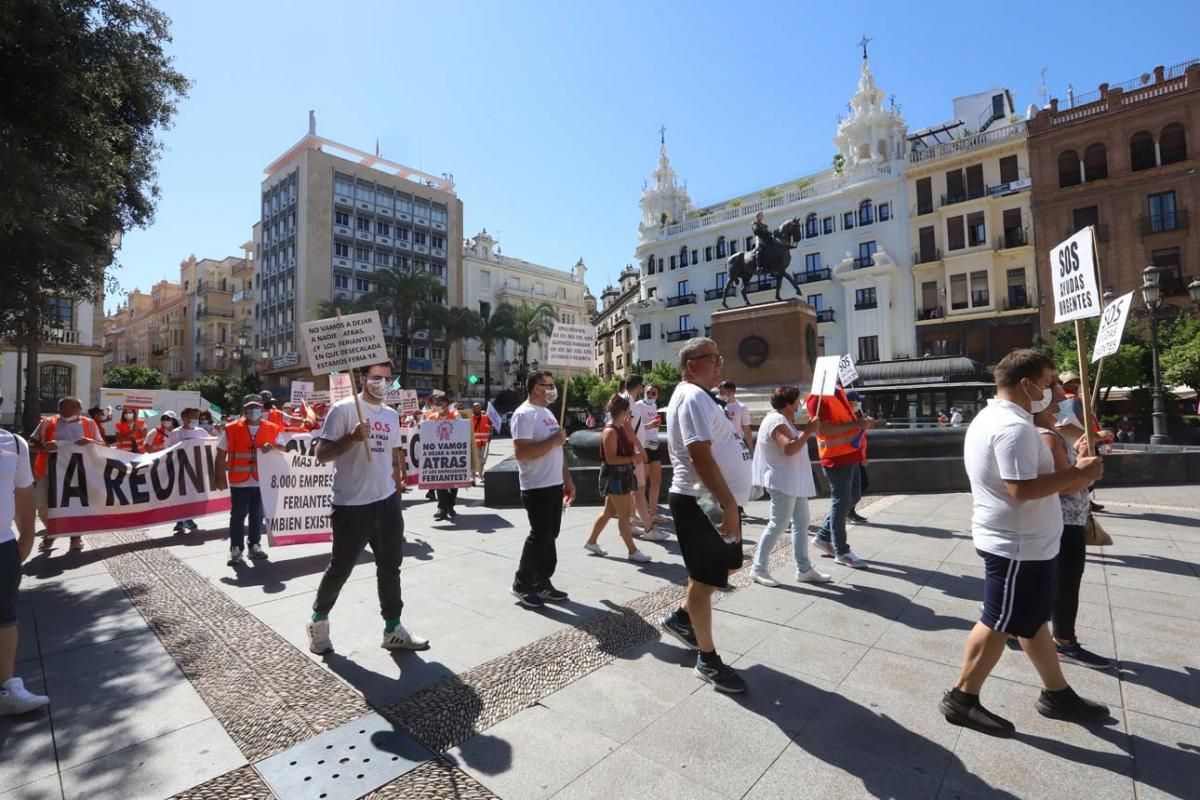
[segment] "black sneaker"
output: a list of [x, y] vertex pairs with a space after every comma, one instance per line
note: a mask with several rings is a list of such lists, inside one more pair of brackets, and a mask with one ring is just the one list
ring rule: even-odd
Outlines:
[[1015, 731], [1015, 726], [1009, 721], [989, 711], [978, 702], [968, 703], [956, 699], [951, 691], [946, 691], [939, 703], [939, 709], [949, 723], [972, 729], [985, 734], [1000, 738], [1011, 738]]
[[568, 601], [569, 594], [556, 588], [548, 582], [545, 586], [537, 592], [537, 596], [544, 600], [542, 601], [559, 603]]
[[457, 511], [453, 508], [449, 508], [446, 512], [451, 520], [457, 519]]
[[436, 500], [436, 494], [435, 490], [428, 490], [425, 496], [427, 500]]
[[1098, 503], [1094, 502], [1090, 502], [1090, 512], [1100, 512], [1104, 510], [1105, 506]]
[[857, 523], [866, 523], [867, 519], [859, 514], [855, 510], [847, 514], [847, 520]]
[[186, 533], [186, 528], [184, 523], [181, 521], [176, 523], [173, 528], [173, 534], [178, 535]]
[[545, 603], [538, 593], [534, 592], [523, 592], [515, 588], [511, 592], [518, 599], [521, 606], [532, 609], [539, 609], [544, 607]]
[[437, 511], [433, 516], [433, 521], [447, 521], [449, 518], [447, 514], [442, 511]]
[[707, 682], [712, 684], [717, 691], [733, 694], [745, 692], [748, 688], [745, 680], [734, 670], [723, 662], [716, 654], [706, 659], [698, 654], [697, 662], [694, 670], [696, 675]]
[[1103, 670], [1108, 669], [1112, 666], [1110, 660], [1083, 648], [1076, 642], [1069, 644], [1061, 644], [1057, 642], [1055, 644], [1060, 662], [1070, 663], [1094, 669]]
[[685, 624], [677, 620], [675, 612], [662, 618], [660, 622], [665, 631], [672, 635], [688, 648], [693, 649], [698, 649], [698, 645], [694, 630], [690, 624]]
[[1036, 703], [1037, 710], [1044, 716], [1055, 719], [1080, 722], [1095, 722], [1110, 719], [1110, 711], [1106, 705], [1080, 697], [1074, 690], [1069, 687], [1059, 692], [1042, 691]]

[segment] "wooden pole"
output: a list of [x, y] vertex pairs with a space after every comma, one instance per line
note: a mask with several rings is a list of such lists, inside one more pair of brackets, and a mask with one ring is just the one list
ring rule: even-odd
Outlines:
[[[352, 393], [354, 398], [357, 417], [360, 424], [365, 422], [363, 415], [359, 393], [357, 379], [357, 373], [354, 367], [350, 367], [350, 374], [352, 385]], [[363, 440], [363, 444], [367, 459], [369, 463], [373, 460], [369, 441], [370, 437], [368, 432], [367, 438]], [[340, 321], [342, 315], [339, 307], [336, 312], [337, 317]]]
[[560, 413], [560, 425], [565, 429], [566, 422], [565, 413], [567, 402], [567, 398], [569, 387], [569, 369], [564, 372], [563, 398], [562, 399]]
[[1088, 362], [1086, 356], [1086, 346], [1084, 321], [1077, 318], [1074, 322], [1075, 328], [1077, 356], [1079, 366], [1080, 388], [1079, 397], [1083, 410], [1083, 424], [1085, 440], [1087, 444], [1087, 456], [1094, 455], [1091, 437], [1091, 425], [1092, 415], [1088, 377]]
[[1095, 409], [1096, 404], [1100, 387], [1100, 381], [1106, 359], [1102, 358], [1099, 362], [1096, 375], [1095, 382], [1093, 385], [1091, 395], [1091, 400], [1092, 408]]

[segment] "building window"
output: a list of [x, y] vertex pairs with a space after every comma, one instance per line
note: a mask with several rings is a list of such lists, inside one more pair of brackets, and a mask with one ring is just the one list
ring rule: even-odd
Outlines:
[[986, 241], [985, 216], [983, 212], [975, 212], [968, 215], [966, 219], [967, 224], [968, 246], [973, 247], [984, 245]]
[[[740, 252], [742, 248], [737, 237], [733, 237], [730, 241], [729, 246], [729, 253], [731, 256]], [[749, 250], [749, 247], [745, 248]]]
[[821, 269], [821, 254], [819, 252], [805, 254], [805, 273], [815, 273]]
[[855, 216], [854, 212], [843, 212], [843, 221], [842, 226], [843, 230], [853, 229], [855, 226]]
[[962, 215], [955, 217], [951, 217], [946, 220], [947, 230], [947, 244], [948, 250], [953, 251], [965, 248], [965, 232]]
[[945, 175], [947, 189], [946, 194], [943, 199], [943, 205], [948, 205], [964, 201], [966, 198], [966, 192], [963, 172], [960, 168], [955, 170], [947, 171]]
[[1007, 184], [1015, 182], [1019, 180], [1018, 157], [1014, 155], [999, 158], [1000, 183]]
[[834, 231], [834, 218], [831, 216], [827, 216], [822, 219], [822, 230], [823, 234], [832, 234]]
[[877, 308], [877, 300], [875, 287], [871, 287], [856, 290], [855, 297], [855, 310], [864, 310]]
[[807, 299], [814, 309], [819, 311], [824, 308], [823, 299], [823, 294], [810, 294]]
[[1152, 134], [1146, 131], [1142, 131], [1133, 135], [1130, 141], [1130, 158], [1132, 171], [1139, 171], [1152, 168], [1158, 165], [1155, 153], [1155, 143]]
[[74, 330], [73, 305], [70, 298], [52, 297], [47, 300], [45, 322], [47, 326], [69, 330]]
[[678, 319], [678, 331], [687, 331], [691, 329], [691, 319], [689, 314], [681, 314]]
[[860, 203], [858, 211], [858, 225], [868, 225], [874, 223], [874, 208], [871, 199], [865, 199]]
[[985, 269], [981, 271], [975, 271], [970, 274], [971, 298], [971, 303], [972, 307], [985, 307], [990, 305], [990, 301], [988, 273]]
[[1003, 243], [1005, 248], [1023, 246], [1029, 244], [1023, 228], [1021, 208], [1004, 209], [1002, 216], [1002, 220], [1004, 235]]
[[356, 217], [355, 221], [356, 223], [356, 229], [360, 231], [369, 232], [371, 227], [370, 220], [364, 217]]
[[652, 323], [643, 323], [639, 325], [639, 332], [638, 336], [639, 340], [649, 340], [652, 335]]
[[1159, 148], [1162, 166], [1187, 160], [1186, 134], [1184, 126], [1178, 123], [1173, 123], [1164, 127], [1160, 133]]
[[1102, 143], [1094, 143], [1086, 148], [1084, 152], [1084, 182], [1106, 179], [1108, 175], [1106, 146]]
[[712, 246], [707, 246], [704, 248], [705, 260], [707, 262], [713, 260], [713, 250]]
[[426, 233], [419, 231], [414, 231], [413, 236], [413, 240], [414, 244], [421, 245], [427, 244], [427, 237]]
[[639, 368], [643, 373], [648, 372], [653, 368], [653, 362], [649, 360], [644, 360], [639, 363]]
[[859, 244], [859, 255], [855, 265], [857, 269], [874, 266], [874, 255], [877, 250], [877, 245], [875, 241], [868, 241]]
[[616, 330], [616, 345], [623, 345], [623, 330]]
[[38, 371], [39, 375], [39, 404], [41, 413], [53, 413], [57, 411], [58, 402], [62, 397], [74, 396], [73, 383], [73, 368], [67, 365], [57, 364], [41, 364]]
[[335, 194], [349, 197], [353, 195], [353, 179], [336, 173], [335, 178], [335, 186], [334, 188]]
[[1007, 269], [1006, 282], [1006, 305], [1008, 310], [1029, 308], [1028, 295], [1024, 268]]
[[395, 238], [401, 241], [408, 241], [410, 237], [410, 229], [406, 228], [397, 227], [395, 230]]
[[678, 263], [681, 268], [688, 266], [688, 248], [684, 245], [680, 250], [678, 257]]
[[669, 258], [669, 269], [673, 270], [676, 269], [677, 259], [675, 255], [671, 255]]
[[444, 249], [444, 237], [433, 235], [435, 236], [431, 236], [431, 247], [438, 249]]
[[1058, 163], [1059, 185], [1061, 189], [1081, 184], [1081, 172], [1078, 154], [1075, 150], [1067, 150], [1058, 155]]
[[391, 236], [391, 227], [390, 223], [381, 221], [376, 221], [376, 234], [382, 236]]
[[370, 284], [368, 280], [360, 278], [355, 278], [355, 289], [359, 292], [370, 292]]
[[1180, 226], [1175, 203], [1175, 195], [1174, 190], [1148, 195], [1149, 231], [1154, 233], [1173, 230]]
[[655, 275], [655, 259], [652, 254], [648, 259], [646, 265], [646, 275]]
[[1179, 247], [1173, 247], [1152, 252], [1150, 261], [1153, 265], [1162, 269], [1161, 278], [1162, 293], [1166, 296], [1172, 296], [1186, 293], [1183, 277]]
[[950, 280], [951, 294], [951, 310], [961, 310], [969, 307], [968, 286], [966, 274], [957, 274], [951, 276]]
[[1073, 210], [1073, 232], [1077, 232], [1089, 226], [1099, 226], [1098, 219], [1098, 209], [1097, 205]]
[[391, 254], [380, 251], [376, 251], [376, 264], [386, 267], [390, 267], [391, 263]]
[[745, 242], [744, 249], [748, 251], [752, 250], [754, 245], [754, 238], [752, 235], [745, 237]]
[[867, 336], [858, 338], [858, 362], [879, 361], [878, 336]]
[[817, 341], [817, 348], [819, 356], [825, 356], [825, 340], [823, 336], [818, 336]]
[[358, 261], [369, 262], [371, 252], [369, 248], [361, 247], [355, 247], [355, 256]]
[[983, 168], [982, 164], [977, 164], [966, 168], [967, 199], [974, 199], [982, 197], [986, 194], [986, 189], [983, 176]]
[[727, 272], [722, 271], [717, 273], [715, 277], [715, 289], [723, 291], [726, 287], [728, 276]]
[[623, 369], [623, 355], [619, 354], [616, 357], [616, 361], [615, 365], [618, 370]]
[[917, 214], [921, 215], [933, 212], [932, 189], [931, 178], [927, 177], [917, 180], [916, 184], [917, 206]]
[[348, 213], [339, 211], [335, 211], [335, 224], [344, 227], [349, 227], [350, 223], [350, 217]]
[[699, 256], [698, 250], [694, 249], [691, 252], [691, 265], [698, 265], [698, 254]]
[[722, 258], [726, 257], [726, 241], [724, 236], [719, 236], [716, 243], [716, 258]]
[[811, 213], [806, 217], [805, 228], [805, 237], [808, 238], [814, 237], [818, 235], [818, 219], [816, 213]]
[[677, 296], [683, 296], [689, 294], [689, 280], [682, 280], [677, 282]]
[[880, 222], [882, 222], [890, 220], [890, 203], [881, 203], [878, 207], [878, 218]]

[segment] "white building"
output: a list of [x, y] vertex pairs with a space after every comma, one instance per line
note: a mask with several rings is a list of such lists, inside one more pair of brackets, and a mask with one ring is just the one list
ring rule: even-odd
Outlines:
[[[637, 256], [642, 275], [640, 301], [628, 307], [637, 338], [635, 359], [641, 364], [675, 360], [681, 343], [708, 330], [712, 313], [721, 308], [728, 256], [753, 246], [751, 223], [760, 210], [772, 229], [794, 216], [804, 222], [804, 236], [792, 252], [791, 270], [802, 284], [808, 301], [818, 309], [821, 353], [850, 353], [860, 363], [916, 356], [910, 238], [905, 181], [906, 124], [894, 105], [887, 108], [865, 57], [849, 116], [839, 124], [834, 141], [838, 153], [833, 169], [696, 209], [669, 162], [664, 140], [661, 145], [658, 166], [642, 196]], [[774, 281], [757, 279], [750, 299], [757, 303], [773, 300]], [[730, 297], [730, 308], [742, 304], [741, 297]], [[785, 284], [782, 297], [792, 297], [793, 289]]]
[[[582, 258], [569, 270], [561, 270], [503, 255], [497, 241], [484, 230], [463, 244], [463, 269], [464, 307], [474, 309], [486, 318], [502, 303], [513, 305], [547, 303], [557, 311], [559, 321], [568, 324], [587, 324], [596, 301], [589, 294], [585, 281], [587, 268]], [[519, 356], [514, 343], [505, 341], [500, 343], [492, 357], [491, 374], [494, 392], [508, 386], [510, 382], [500, 365]], [[464, 351], [464, 376], [477, 375], [481, 383], [472, 391], [468, 385], [467, 393], [483, 396], [484, 358], [477, 340], [469, 340]], [[548, 340], [530, 346], [529, 359], [545, 362]]]

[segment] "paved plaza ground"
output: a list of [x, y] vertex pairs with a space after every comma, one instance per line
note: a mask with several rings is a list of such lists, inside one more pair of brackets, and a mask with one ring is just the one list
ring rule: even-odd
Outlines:
[[[581, 549], [597, 509], [571, 508], [564, 519], [555, 584], [571, 593], [571, 602], [539, 611], [522, 610], [508, 591], [527, 526], [522, 511], [483, 508], [481, 488], [461, 492], [458, 523], [435, 523], [422, 491], [405, 495], [404, 621], [433, 645], [423, 654], [383, 651], [372, 560], [366, 553], [331, 616], [335, 653], [322, 658], [307, 653], [304, 626], [328, 552], [327, 544], [271, 549], [270, 560], [229, 568], [223, 518], [199, 520], [206, 533], [173, 537], [169, 528], [95, 535], [84, 553], [34, 554], [23, 586], [18, 674], [52, 698], [48, 710], [0, 722], [0, 800], [212, 798], [637, 798], [705, 800], [720, 798], [1127, 798], [1200, 797], [1200, 499], [1193, 486], [1101, 490], [1114, 547], [1090, 551], [1081, 600], [1079, 637], [1088, 648], [1118, 659], [1112, 672], [1065, 667], [1079, 693], [1109, 704], [1114, 720], [1089, 728], [1042, 718], [1033, 707], [1039, 682], [1023, 654], [1008, 651], [984, 691], [987, 704], [1017, 724], [1017, 737], [1001, 741], [946, 724], [935, 706], [952, 682], [982, 594], [981, 563], [970, 544], [968, 494], [878, 496], [862, 508], [870, 523], [850, 528], [851, 544], [872, 566], [860, 573], [814, 558], [836, 581], [823, 587], [792, 582], [786, 541], [773, 555], [779, 589], [750, 584], [745, 569], [716, 601], [717, 648], [750, 682], [746, 696], [722, 696], [691, 674], [694, 657], [660, 632], [656, 619], [677, 604], [685, 574], [675, 540], [641, 545], [656, 560], [643, 566], [628, 563], [613, 525], [602, 540], [613, 555], [594, 558]], [[755, 502], [745, 538], [757, 541], [766, 507]]]

